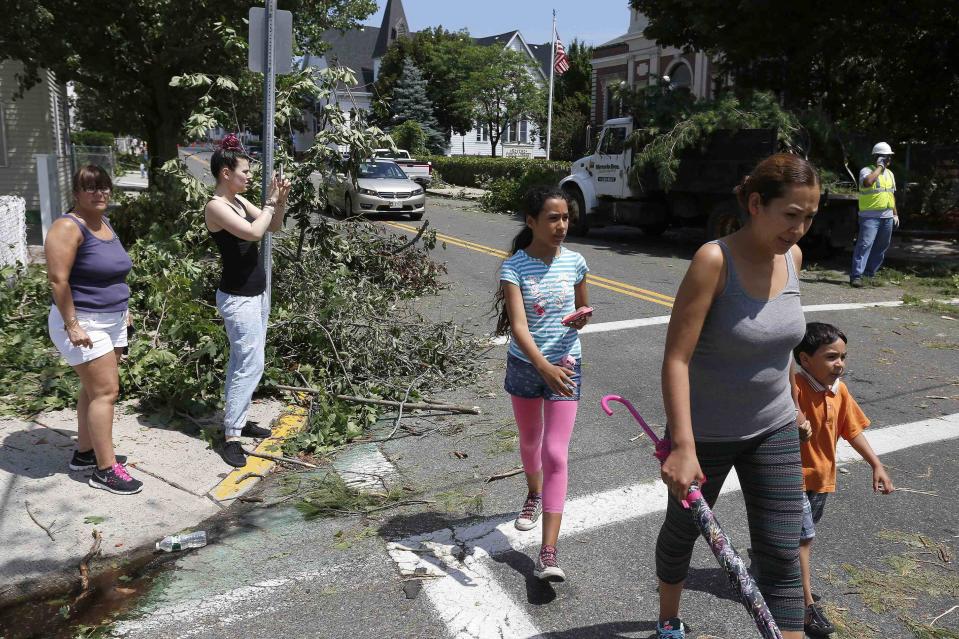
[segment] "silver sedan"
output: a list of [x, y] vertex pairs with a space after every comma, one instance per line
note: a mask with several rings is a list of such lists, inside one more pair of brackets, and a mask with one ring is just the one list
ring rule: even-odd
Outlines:
[[425, 192], [423, 187], [409, 179], [399, 166], [391, 160], [377, 159], [360, 163], [356, 181], [344, 176], [339, 176], [329, 185], [328, 198], [330, 206], [348, 215], [358, 215], [372, 213], [391, 213], [408, 214], [412, 220], [420, 220], [425, 212]]

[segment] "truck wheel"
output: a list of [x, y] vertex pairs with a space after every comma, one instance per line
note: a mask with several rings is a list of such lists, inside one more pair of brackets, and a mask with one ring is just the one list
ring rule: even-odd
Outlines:
[[579, 237], [586, 236], [589, 230], [589, 222], [586, 214], [584, 200], [582, 195], [578, 189], [572, 188], [563, 189], [569, 201], [570, 225], [569, 230], [570, 234]]
[[668, 227], [668, 223], [664, 221], [654, 224], [644, 225], [639, 227], [643, 234], [650, 237], [658, 237], [665, 233]]
[[708, 217], [706, 230], [708, 240], [714, 240], [730, 234], [738, 230], [743, 227], [746, 221], [746, 215], [736, 200], [727, 200], [720, 203], [713, 207]]

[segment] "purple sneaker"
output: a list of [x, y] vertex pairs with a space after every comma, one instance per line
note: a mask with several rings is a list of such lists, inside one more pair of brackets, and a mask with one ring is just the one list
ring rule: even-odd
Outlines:
[[557, 552], [555, 546], [543, 545], [536, 563], [534, 571], [534, 576], [539, 579], [551, 582], [561, 582], [565, 581], [565, 572], [559, 567], [557, 559]]
[[528, 494], [528, 495], [521, 510], [514, 523], [515, 528], [522, 531], [528, 531], [535, 527], [542, 511], [542, 494]]

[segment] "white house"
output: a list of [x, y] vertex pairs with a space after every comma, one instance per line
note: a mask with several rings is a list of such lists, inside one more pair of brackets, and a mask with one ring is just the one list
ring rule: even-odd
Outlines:
[[[370, 111], [381, 62], [391, 44], [398, 39], [412, 34], [401, 0], [387, 0], [380, 28], [367, 26], [345, 32], [327, 31], [322, 38], [330, 46], [323, 55], [306, 54], [302, 61], [303, 67], [324, 68], [336, 65], [353, 69], [358, 80], [353, 87], [344, 87], [335, 95], [342, 112], [351, 113], [354, 109]], [[514, 49], [530, 56], [535, 68], [535, 78], [545, 86], [548, 81], [550, 44], [529, 45], [519, 32], [515, 30], [498, 35], [474, 39], [478, 44]], [[497, 148], [497, 154], [505, 156], [546, 157], [539, 135], [531, 121], [518, 120], [506, 130]], [[452, 134], [448, 151], [450, 155], [491, 155], [488, 130], [478, 126], [465, 135]], [[306, 130], [293, 134], [296, 151], [306, 150], [312, 144], [316, 131], [316, 122], [309, 114], [305, 114]]]
[[624, 81], [628, 87], [642, 87], [658, 84], [665, 75], [674, 89], [687, 89], [698, 98], [708, 98], [713, 96], [716, 66], [703, 51], [686, 52], [674, 47], [665, 47], [645, 37], [643, 32], [649, 23], [648, 18], [637, 9], [630, 9], [629, 27], [626, 33], [594, 48], [592, 60], [592, 119], [594, 123], [603, 123], [607, 118], [619, 116], [618, 106], [614, 96], [617, 89]]
[[56, 155], [56, 176], [60, 189], [60, 210], [65, 210], [70, 198], [69, 182], [71, 175], [68, 100], [65, 86], [56, 80], [52, 72], [41, 70], [39, 83], [26, 91], [22, 97], [15, 98], [18, 88], [16, 74], [22, 71], [22, 63], [11, 60], [0, 62], [0, 195], [13, 195], [25, 198], [27, 210], [37, 210], [40, 206], [36, 154]]
[[[509, 125], [499, 141], [497, 148], [497, 154], [504, 157], [546, 157], [545, 144], [532, 121], [518, 118]], [[548, 84], [551, 43], [529, 45], [517, 29], [498, 35], [474, 39], [477, 44], [485, 46], [497, 46], [527, 54], [532, 59], [534, 70], [534, 79], [545, 88]], [[478, 124], [465, 135], [452, 133], [448, 155], [469, 155], [490, 156], [492, 152], [489, 136], [489, 127]]]

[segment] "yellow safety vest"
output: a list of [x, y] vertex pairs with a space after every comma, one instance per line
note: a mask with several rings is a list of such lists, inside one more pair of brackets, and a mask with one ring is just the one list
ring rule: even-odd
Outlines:
[[[880, 173], [873, 185], [869, 187], [862, 185], [859, 191], [858, 202], [860, 211], [883, 211], [895, 208], [894, 185], [894, 179], [892, 174], [887, 170]], [[874, 170], [875, 166], [870, 167]]]

